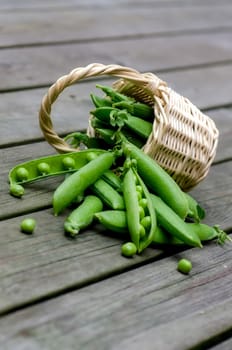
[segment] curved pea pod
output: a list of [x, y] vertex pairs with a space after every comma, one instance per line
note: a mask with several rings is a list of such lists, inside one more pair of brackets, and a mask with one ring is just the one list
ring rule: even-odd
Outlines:
[[126, 212], [123, 210], [106, 210], [99, 212], [94, 215], [99, 222], [106, 228], [114, 232], [121, 233], [129, 233], [128, 229], [127, 222]]
[[90, 158], [93, 154], [98, 156], [107, 152], [101, 149], [89, 149], [76, 152], [72, 152], [63, 154], [52, 155], [50, 156], [37, 158], [27, 162], [21, 163], [11, 169], [8, 176], [10, 184], [10, 188], [14, 184], [24, 184], [40, 180], [52, 176], [56, 176], [64, 174], [73, 172], [79, 169], [88, 163]]
[[[196, 234], [202, 242], [204, 242], [216, 239], [225, 241], [228, 237], [227, 234], [216, 226], [210, 226], [206, 224], [200, 223], [186, 223], [188, 231], [189, 231], [193, 232], [194, 236]], [[159, 226], [157, 226], [157, 227], [153, 243], [172, 245], [182, 245], [185, 243], [169, 233]]]
[[110, 99], [108, 98], [102, 98], [96, 95], [92, 94], [90, 94], [91, 99], [96, 108], [101, 107], [112, 106], [112, 103]]
[[130, 157], [136, 159], [137, 163], [137, 170], [139, 174], [148, 188], [154, 193], [158, 195], [171, 208], [182, 218], [186, 217], [189, 211], [188, 202], [184, 193], [178, 185], [174, 180], [156, 161], [152, 159], [146, 154], [141, 150], [132, 144], [124, 140], [122, 143], [123, 151], [125, 155]]
[[94, 129], [98, 128], [102, 129], [101, 128], [105, 129], [106, 128], [110, 128], [111, 126], [110, 124], [102, 121], [98, 118], [94, 116], [93, 115], [90, 119], [90, 123], [91, 125]]
[[151, 194], [152, 203], [157, 216], [157, 221], [158, 225], [165, 229], [168, 233], [187, 244], [188, 245], [202, 248], [201, 240], [198, 236], [198, 234], [188, 227], [189, 224], [185, 222], [161, 199], [153, 194]]
[[142, 119], [153, 121], [154, 117], [154, 109], [148, 105], [140, 102], [128, 101], [119, 101], [121, 102], [114, 103], [113, 106], [114, 107], [121, 109], [125, 109], [132, 115], [138, 117]]
[[[142, 252], [152, 241], [154, 237], [156, 226], [156, 216], [153, 207], [149, 191], [140, 177], [134, 168], [130, 167], [126, 171], [123, 180], [123, 193], [125, 205], [128, 228], [132, 242], [136, 245], [138, 253]], [[142, 224], [142, 219], [146, 216], [150, 218], [150, 224], [146, 226]], [[141, 205], [142, 198], [146, 200], [146, 205]]]
[[123, 191], [122, 190], [122, 182], [120, 178], [115, 172], [111, 170], [107, 170], [102, 176], [101, 178], [116, 190], [119, 192]]
[[146, 140], [150, 135], [152, 131], [153, 125], [151, 122], [144, 120], [138, 117], [133, 116], [129, 114], [128, 114], [127, 118], [125, 121], [125, 125], [132, 131], [140, 137]]
[[123, 209], [125, 208], [123, 196], [116, 191], [113, 187], [101, 178], [100, 177], [95, 183], [90, 186], [90, 190], [101, 199], [104, 204], [113, 209]]
[[84, 199], [82, 203], [75, 209], [71, 212], [71, 213], [66, 219], [64, 223], [64, 228], [65, 232], [69, 234], [71, 237], [75, 237], [79, 232], [81, 230], [88, 227], [93, 221], [94, 217], [94, 214], [102, 210], [103, 208], [103, 204], [101, 200], [97, 197], [92, 195], [87, 195]]
[[186, 193], [184, 193], [188, 202], [189, 210], [187, 216], [197, 222], [201, 222], [200, 221], [205, 218], [205, 211], [199, 204], [190, 194]]
[[104, 152], [104, 153], [95, 158], [81, 168], [77, 171], [65, 179], [58, 187], [55, 191], [53, 197], [53, 204], [54, 214], [57, 215], [60, 213], [73, 202], [73, 200], [83, 193], [86, 189], [100, 178], [106, 170], [110, 169], [115, 159], [115, 156], [113, 152]]
[[161, 227], [157, 225], [157, 226], [154, 237], [153, 242], [154, 244], [169, 245], [183, 245], [184, 243], [184, 242], [173, 236], [166, 231]]
[[101, 89], [107, 96], [111, 98], [112, 102], [128, 101], [135, 101], [134, 99], [116, 91], [116, 90], [108, 86], [105, 86], [98, 84], [97, 83], [96, 87]]
[[[101, 138], [107, 143], [112, 146], [113, 145], [114, 145], [116, 141], [115, 134], [116, 136], [115, 131], [114, 129], [102, 128], [95, 128], [95, 130], [97, 134]], [[121, 135], [122, 135], [130, 142], [135, 145], [139, 148], [142, 148], [145, 142], [144, 141], [144, 140], [127, 128], [124, 127], [124, 128], [120, 130]]]
[[188, 228], [193, 232], [198, 235], [199, 238], [202, 242], [216, 239], [219, 243], [223, 244], [226, 240], [231, 241], [231, 239], [226, 233], [226, 232], [219, 228], [220, 227], [216, 225], [214, 226], [210, 226], [206, 224], [200, 223], [188, 223]]
[[102, 122], [107, 123], [109, 123], [111, 118], [113, 117], [113, 115], [117, 113], [117, 109], [111, 106], [102, 106], [104, 107], [99, 107], [89, 113], [91, 113], [93, 115]]
[[109, 129], [106, 125], [103, 127], [94, 127], [96, 132], [96, 135], [100, 138], [102, 138], [105, 142], [111, 146], [114, 145], [115, 141], [114, 137], [115, 133], [115, 130], [111, 129]]

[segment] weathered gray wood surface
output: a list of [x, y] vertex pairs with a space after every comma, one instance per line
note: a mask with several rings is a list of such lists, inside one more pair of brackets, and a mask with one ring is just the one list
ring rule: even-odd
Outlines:
[[[231, 91], [232, 71], [231, 20], [232, 6], [230, 0], [169, 0], [161, 1], [105, 0], [29, 1], [3, 0], [0, 4], [1, 29], [0, 34], [0, 96], [1, 100], [0, 119], [0, 290], [0, 348], [5, 350], [70, 349], [157, 349], [166, 350], [209, 349], [231, 349], [231, 311], [232, 261], [230, 244], [222, 247], [213, 242], [201, 249], [164, 250], [160, 247], [152, 247], [133, 259], [125, 259], [120, 254], [120, 246], [126, 237], [111, 235], [96, 224], [73, 241], [66, 238], [63, 231], [63, 221], [68, 211], [55, 219], [51, 206], [52, 193], [62, 178], [54, 178], [26, 186], [26, 195], [21, 199], [12, 198], [8, 192], [8, 170], [18, 163], [56, 152], [44, 140], [38, 124], [38, 111], [43, 96], [52, 82], [75, 67], [84, 66], [95, 61], [108, 64], [117, 63], [135, 68], [143, 72], [151, 71], [157, 74], [175, 90], [187, 97], [215, 121], [220, 132], [218, 151], [207, 178], [192, 191], [195, 198], [205, 207], [207, 214], [205, 222], [212, 225], [217, 224], [232, 234], [232, 157], [231, 136], [232, 126]], [[62, 135], [75, 130], [81, 130], [87, 127], [89, 111], [92, 107], [89, 97], [99, 79], [90, 79], [68, 88], [60, 96], [52, 108], [52, 118], [55, 130]], [[19, 226], [21, 219], [30, 215], [37, 219], [38, 224], [34, 236], [20, 234]], [[185, 276], [176, 271], [176, 262], [181, 257], [189, 258], [193, 263], [193, 270], [189, 276]], [[112, 82], [111, 77], [100, 77], [100, 83], [107, 84]]]
[[[160, 36], [140, 38], [134, 38], [122, 40], [109, 40], [97, 42], [59, 44], [54, 46], [39, 46], [31, 47], [6, 49], [1, 52], [0, 63], [0, 72], [1, 76], [0, 87], [0, 91], [6, 91], [20, 88], [37, 87], [49, 85], [61, 75], [65, 74], [78, 65], [81, 67], [93, 62], [100, 62], [105, 64], [109, 64], [113, 62], [127, 66], [132, 66], [136, 69], [143, 71], [157, 71], [169, 69], [179, 69], [208, 64], [221, 64], [223, 63], [231, 65], [232, 55], [232, 50], [230, 45], [232, 37], [232, 32], [223, 31], [215, 33], [184, 35], [165, 37]], [[160, 59], [160, 52], [162, 52], [164, 59]], [[200, 47], [200, 51], [196, 49]], [[175, 53], [180, 52], [181, 55]]]
[[[37, 12], [10, 9], [1, 12], [0, 17], [1, 25], [4, 29], [0, 34], [1, 47], [23, 46], [27, 45], [44, 44], [53, 44], [66, 41], [76, 42], [85, 40], [98, 41], [102, 39], [110, 38], [114, 39], [118, 37], [122, 40], [125, 36], [136, 37], [133, 24], [139, 25], [139, 33], [141, 36], [161, 34], [164, 36], [175, 35], [192, 32], [201, 33], [210, 29], [213, 31], [225, 29], [231, 32], [231, 16], [232, 8], [231, 3], [223, 7], [219, 7], [217, 12], [211, 7], [200, 7], [193, 6], [184, 8], [181, 13], [181, 21], [180, 16], [179, 6], [173, 7], [171, 11], [151, 3], [146, 7], [139, 6], [139, 4], [125, 7], [120, 6], [114, 7], [112, 16], [112, 2], [110, 7], [96, 6], [92, 13], [89, 8], [77, 6], [70, 8], [66, 5], [61, 12], [60, 6], [56, 9], [49, 7], [45, 10], [41, 5], [42, 17], [38, 16]], [[30, 31], [25, 32], [25, 26], [30, 27]], [[205, 22], [205, 16], [209, 18]]]
[[[231, 300], [231, 249], [211, 245], [205, 249], [204, 254], [200, 254], [196, 249], [156, 261], [125, 274], [122, 274], [43, 303], [26, 309], [5, 317], [0, 324], [2, 344], [11, 350], [15, 346], [23, 344], [29, 347], [47, 349], [64, 346], [77, 349], [118, 349], [122, 348], [131, 349], [154, 349], [154, 344], [158, 350], [175, 349], [189, 349], [203, 342], [207, 342], [209, 336], [218, 336], [231, 327], [232, 318], [230, 305]], [[194, 262], [194, 272], [188, 277], [182, 275], [176, 271], [176, 263], [179, 258], [186, 255]]]

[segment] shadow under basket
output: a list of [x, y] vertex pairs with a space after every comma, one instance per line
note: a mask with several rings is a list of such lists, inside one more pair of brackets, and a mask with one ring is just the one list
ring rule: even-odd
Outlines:
[[134, 98], [138, 101], [145, 103], [153, 107], [154, 113], [153, 130], [143, 148], [144, 152], [159, 163], [174, 179], [184, 191], [188, 191], [205, 178], [216, 153], [219, 133], [215, 125], [214, 121], [204, 114], [186, 98], [180, 95], [166, 85], [167, 84], [152, 73], [141, 73], [131, 68], [117, 65], [105, 65], [98, 63], [94, 63], [84, 67], [80, 67], [73, 70], [68, 74], [61, 77], [51, 86], [42, 101], [39, 114], [40, 127], [48, 143], [61, 153], [75, 151], [79, 151], [73, 148], [60, 137], [55, 132], [51, 118], [51, 107], [58, 97], [61, 92], [67, 87], [83, 79], [96, 76], [108, 75], [120, 78], [112, 84], [117, 91]]

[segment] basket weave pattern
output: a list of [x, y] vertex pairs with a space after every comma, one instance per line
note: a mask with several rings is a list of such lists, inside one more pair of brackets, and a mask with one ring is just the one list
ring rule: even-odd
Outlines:
[[51, 116], [51, 107], [62, 91], [67, 87], [82, 79], [94, 76], [111, 75], [120, 78], [112, 85], [116, 90], [147, 104], [154, 107], [154, 115], [153, 130], [144, 147], [143, 150], [159, 163], [173, 177], [183, 190], [188, 191], [204, 179], [208, 172], [215, 155], [218, 141], [218, 131], [213, 121], [203, 113], [186, 98], [180, 95], [168, 87], [166, 83], [153, 74], [149, 73], [142, 74], [135, 70], [130, 68], [117, 65], [110, 65], [106, 66], [98, 63], [94, 63], [84, 67], [76, 68], [67, 75], [61, 77], [51, 86], [42, 101], [39, 115], [40, 127], [44, 134], [46, 140], [59, 152], [66, 152], [75, 151], [54, 131]]

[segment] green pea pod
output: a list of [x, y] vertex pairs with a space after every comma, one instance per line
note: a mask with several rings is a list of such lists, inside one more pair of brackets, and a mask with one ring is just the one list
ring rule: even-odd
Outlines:
[[53, 197], [53, 204], [54, 214], [57, 215], [63, 211], [67, 207], [72, 203], [72, 201], [85, 191], [86, 189], [100, 178], [106, 170], [110, 169], [115, 159], [115, 156], [113, 152], [105, 152], [96, 158], [95, 158], [85, 165], [78, 171], [72, 174], [64, 180], [62, 184], [55, 190]]
[[152, 194], [151, 195], [154, 209], [156, 213], [157, 217], [157, 221], [158, 225], [165, 229], [171, 235], [182, 241], [186, 244], [191, 246], [202, 247], [201, 241], [197, 233], [188, 227], [189, 224], [183, 221], [165, 202], [160, 198]]
[[90, 94], [90, 96], [92, 100], [92, 101], [96, 108], [101, 107], [113, 106], [112, 105], [112, 104], [109, 98], [102, 98], [96, 95], [92, 94]]
[[145, 140], [147, 140], [150, 135], [152, 131], [152, 123], [142, 119], [138, 117], [133, 116], [128, 114], [127, 118], [125, 121], [125, 125], [137, 135]]
[[118, 92], [114, 89], [108, 86], [105, 86], [98, 84], [97, 83], [96, 87], [101, 89], [107, 96], [111, 98], [112, 102], [117, 103], [115, 102], [126, 101], [135, 101], [134, 99]]
[[189, 210], [188, 214], [187, 216], [197, 222], [199, 222], [203, 219], [205, 218], [205, 211], [199, 204], [190, 194], [186, 193], [185, 194], [186, 198], [188, 202]]
[[167, 245], [183, 245], [184, 243], [184, 242], [174, 236], [173, 236], [163, 229], [162, 227], [158, 226], [157, 226], [154, 237], [153, 242], [154, 244]]
[[216, 225], [214, 226], [210, 226], [206, 224], [200, 223], [188, 223], [188, 228], [194, 232], [194, 234], [197, 234], [200, 240], [203, 241], [207, 241], [215, 239], [220, 243], [223, 244], [226, 240], [231, 241], [231, 239], [226, 233], [226, 232], [219, 228], [220, 227]]
[[95, 216], [100, 223], [106, 228], [114, 232], [121, 233], [128, 233], [129, 236], [129, 233], [127, 223], [126, 212], [123, 210], [105, 210], [95, 214]]
[[92, 195], [87, 195], [84, 199], [82, 203], [75, 209], [71, 212], [71, 213], [66, 219], [64, 223], [64, 228], [65, 232], [69, 234], [71, 237], [75, 237], [79, 232], [81, 230], [88, 227], [92, 222], [94, 218], [94, 214], [102, 210], [103, 208], [103, 204], [101, 200], [97, 197]]
[[137, 170], [146, 185], [152, 192], [156, 194], [163, 199], [165, 203], [173, 209], [181, 218], [185, 218], [188, 214], [189, 210], [188, 202], [184, 193], [178, 185], [170, 175], [154, 160], [137, 147], [124, 139], [122, 142], [123, 151], [125, 155], [130, 157], [136, 159], [137, 163]]
[[[153, 207], [149, 191], [147, 189], [144, 183], [136, 171], [134, 167], [129, 167], [126, 171], [123, 180], [123, 193], [126, 210], [126, 214], [127, 218], [128, 228], [132, 242], [137, 246], [138, 253], [142, 252], [152, 241], [154, 237], [156, 226], [156, 216]], [[144, 227], [141, 221], [145, 215], [150, 217], [150, 223], [149, 227]], [[146, 199], [147, 207], [141, 207], [140, 203], [141, 199]], [[138, 188], [140, 189], [138, 192]]]
[[106, 123], [110, 123], [110, 118], [119, 111], [111, 106], [105, 106], [103, 107], [99, 107], [89, 113], [91, 113], [93, 115], [102, 122]]
[[153, 121], [154, 119], [154, 109], [148, 105], [140, 102], [126, 101], [122, 101], [113, 104], [113, 107], [121, 109], [125, 109], [132, 115], [146, 120]]
[[113, 187], [101, 178], [95, 182], [95, 183], [90, 186], [90, 190], [101, 199], [104, 204], [113, 209], [124, 209], [124, 201], [123, 196], [118, 193]]
[[91, 116], [90, 123], [91, 125], [94, 129], [99, 128], [111, 128], [111, 125], [108, 123], [104, 122], [97, 118], [98, 117], [93, 116], [92, 118]]
[[[113, 145], [116, 143], [115, 132], [115, 130], [106, 128], [95, 128], [96, 133], [99, 138], [101, 138], [107, 143], [112, 146]], [[120, 130], [121, 135], [122, 135], [130, 142], [139, 148], [142, 148], [145, 142], [144, 141], [144, 140], [130, 130], [129, 130], [124, 127], [124, 128]]]
[[56, 176], [68, 173], [72, 173], [79, 169], [85, 165], [89, 162], [89, 157], [93, 154], [98, 156], [107, 152], [101, 149], [89, 149], [80, 151], [54, 155], [50, 156], [37, 158], [27, 162], [21, 163], [11, 169], [8, 176], [10, 185], [10, 191], [14, 196], [15, 190], [15, 185], [24, 184], [44, 179], [51, 176]]
[[73, 133], [66, 135], [64, 139], [67, 142], [73, 147], [71, 148], [77, 148], [83, 145], [87, 146], [87, 148], [94, 148], [99, 149], [103, 148], [103, 146], [100, 139], [99, 138], [93, 137], [88, 136], [86, 133], [82, 132], [73, 132]]
[[119, 192], [123, 191], [122, 190], [122, 182], [120, 178], [116, 173], [111, 170], [108, 170], [103, 174], [101, 178], [104, 180], [116, 190]]
[[104, 128], [99, 128], [97, 127], [95, 128], [96, 136], [104, 140], [107, 144], [111, 146], [114, 145], [115, 141], [115, 136], [114, 138], [115, 132], [116, 131], [105, 126]]

